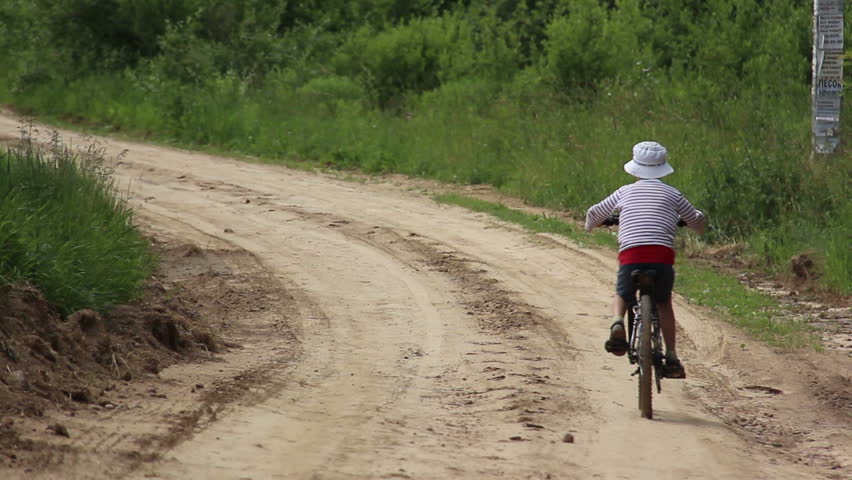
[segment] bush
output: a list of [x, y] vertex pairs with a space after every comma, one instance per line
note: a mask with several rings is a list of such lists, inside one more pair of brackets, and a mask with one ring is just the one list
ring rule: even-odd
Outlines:
[[332, 115], [336, 113], [339, 102], [359, 102], [363, 100], [365, 96], [364, 88], [354, 80], [348, 77], [338, 76], [334, 76], [321, 77], [313, 79], [297, 90], [302, 100], [309, 104], [318, 105], [324, 107]]
[[37, 14], [45, 19], [50, 44], [63, 50], [73, 63], [79, 64], [80, 71], [94, 67], [105, 68], [121, 68], [134, 65], [142, 58], [150, 58], [159, 52], [159, 39], [169, 23], [179, 22], [201, 6], [203, 0], [49, 0]]
[[459, 77], [473, 70], [473, 48], [467, 24], [452, 15], [438, 18], [416, 19], [406, 25], [395, 27], [383, 32], [376, 33], [370, 28], [363, 28], [344, 46], [334, 60], [338, 71], [344, 75], [360, 77], [362, 81], [372, 92], [378, 105], [384, 107], [408, 93], [416, 94], [436, 88], [445, 80]]
[[447, 82], [437, 89], [424, 93], [419, 99], [418, 104], [424, 110], [430, 110], [456, 112], [466, 112], [484, 114], [492, 107], [494, 100], [500, 91], [500, 84], [488, 78], [471, 77]]
[[546, 57], [548, 73], [556, 86], [569, 92], [575, 88], [595, 90], [607, 79], [630, 77], [637, 70], [652, 62], [645, 38], [650, 22], [641, 15], [638, 4], [635, 0], [620, 1], [618, 9], [608, 10], [596, 0], [578, 0], [568, 15], [556, 18], [547, 28]]

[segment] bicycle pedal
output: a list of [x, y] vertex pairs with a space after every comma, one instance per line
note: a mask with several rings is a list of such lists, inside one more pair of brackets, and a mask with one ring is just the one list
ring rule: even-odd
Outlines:
[[631, 375], [631, 376], [635, 376], [640, 374], [641, 372], [640, 368], [637, 368]]

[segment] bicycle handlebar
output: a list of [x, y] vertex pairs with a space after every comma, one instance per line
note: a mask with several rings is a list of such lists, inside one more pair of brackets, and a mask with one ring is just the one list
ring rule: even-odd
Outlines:
[[[619, 216], [616, 214], [610, 216], [602, 222], [601, 226], [614, 226], [619, 224]], [[677, 224], [678, 227], [684, 227], [688, 224], [681, 218], [679, 218]]]
[[611, 215], [600, 224], [603, 226], [614, 226], [619, 224], [619, 217], [616, 215]]

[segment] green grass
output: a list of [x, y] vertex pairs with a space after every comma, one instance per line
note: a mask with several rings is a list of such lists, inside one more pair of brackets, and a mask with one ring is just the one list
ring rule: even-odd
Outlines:
[[48, 299], [65, 314], [85, 308], [103, 311], [114, 305], [129, 301], [141, 294], [143, 283], [153, 270], [156, 260], [149, 251], [147, 243], [133, 226], [131, 209], [115, 190], [109, 172], [96, 157], [80, 157], [55, 144], [49, 151], [43, 151], [26, 141], [23, 147], [0, 152], [0, 284], [27, 282], [39, 286]]
[[[734, 278], [718, 273], [711, 268], [698, 265], [686, 259], [680, 259], [677, 268], [676, 291], [692, 303], [708, 307], [723, 319], [741, 328], [753, 336], [769, 344], [787, 349], [820, 348], [819, 339], [806, 324], [788, 319], [776, 301], [769, 296], [746, 288]], [[616, 247], [616, 240], [611, 234], [599, 231], [586, 233], [556, 218], [526, 213], [500, 204], [456, 194], [442, 194], [435, 197], [436, 202], [460, 206], [474, 211], [486, 213], [502, 220], [520, 225], [532, 232], [558, 234], [577, 242]]]
[[[556, 218], [531, 214], [507, 207], [501, 204], [456, 194], [441, 194], [434, 197], [439, 203], [458, 205], [471, 210], [489, 214], [502, 220], [518, 224], [534, 232], [559, 234], [575, 241], [581, 242], [588, 240], [588, 236], [571, 225]], [[606, 244], [608, 236], [604, 233], [594, 236], [598, 242]], [[614, 240], [610, 239], [609, 244], [615, 245]]]
[[677, 291], [691, 302], [696, 304], [710, 307], [723, 318], [769, 344], [790, 349], [796, 349], [808, 347], [820, 349], [820, 341], [808, 324], [791, 319], [771, 296], [744, 287], [735, 278], [716, 272], [710, 268], [694, 264], [688, 260], [679, 262], [677, 273]]
[[[675, 82], [650, 86], [609, 84], [591, 103], [573, 103], [549, 91], [548, 85], [531, 73], [504, 84], [473, 78], [457, 80], [409, 99], [404, 112], [376, 110], [363, 100], [317, 96], [271, 74], [262, 85], [250, 87], [234, 76], [214, 77], [193, 87], [169, 81], [148, 84], [143, 77], [128, 78], [124, 73], [101, 73], [63, 85], [48, 83], [35, 85], [24, 94], [0, 90], [0, 98], [54, 120], [69, 115], [86, 120], [85, 128], [167, 144], [308, 169], [319, 167], [373, 173], [395, 172], [463, 184], [490, 184], [504, 192], [548, 208], [580, 212], [629, 179], [621, 168], [636, 140], [655, 138], [669, 147], [676, 173], [668, 180], [710, 216], [711, 226], [706, 239], [710, 242], [744, 241], [769, 271], [783, 271], [793, 254], [814, 249], [823, 272], [822, 284], [841, 293], [852, 292], [852, 260], [847, 246], [852, 219], [848, 192], [849, 154], [809, 158], [807, 90], [801, 88], [801, 99], [774, 106], [752, 92], [710, 105], [669, 95], [686, 87]], [[762, 125], [759, 135], [749, 132]]]

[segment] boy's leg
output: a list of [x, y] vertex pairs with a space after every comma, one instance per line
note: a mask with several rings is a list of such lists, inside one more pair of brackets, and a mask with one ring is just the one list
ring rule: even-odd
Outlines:
[[625, 314], [627, 310], [627, 304], [624, 300], [620, 295], [616, 294], [613, 299], [612, 304], [612, 310], [615, 320], [623, 319]]
[[658, 314], [661, 328], [666, 346], [665, 361], [665, 376], [668, 378], [686, 378], [685, 370], [677, 355], [676, 348], [676, 322], [673, 307], [670, 298], [668, 302], [657, 303]]
[[657, 303], [657, 308], [660, 321], [660, 325], [666, 347], [667, 352], [675, 352], [674, 355], [676, 358], [676, 323], [671, 298], [667, 302]]
[[623, 298], [620, 295], [616, 294], [613, 299], [612, 303], [613, 319], [610, 329], [610, 340], [622, 340], [626, 341], [627, 337], [626, 331], [623, 320], [627, 309], [627, 305]]
[[655, 265], [655, 269], [657, 273], [654, 298], [657, 309], [660, 325], [665, 343], [667, 356], [672, 356], [676, 358], [676, 326], [675, 316], [672, 304], [672, 293], [675, 273], [672, 265]]
[[665, 360], [665, 376], [668, 378], [685, 378], [685, 371], [677, 355], [676, 346], [676, 321], [672, 303], [671, 294], [674, 282], [674, 270], [672, 266], [658, 266], [657, 289], [655, 297], [660, 325], [666, 347]]
[[613, 298], [612, 303], [613, 322], [610, 327], [610, 333], [609, 338], [605, 344], [605, 350], [617, 356], [622, 356], [626, 354], [628, 348], [627, 339], [627, 333], [625, 329], [623, 319], [628, 307], [623, 295], [632, 288], [631, 283], [626, 277], [624, 269], [620, 268], [617, 278], [616, 294]]

